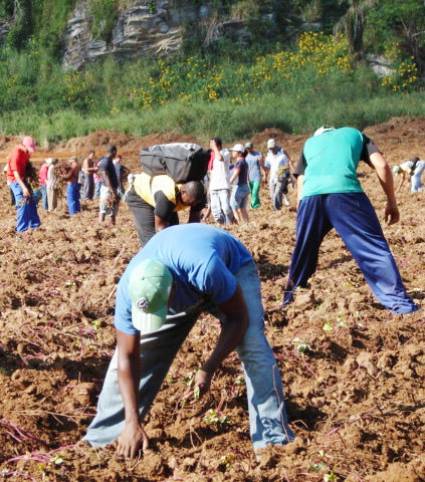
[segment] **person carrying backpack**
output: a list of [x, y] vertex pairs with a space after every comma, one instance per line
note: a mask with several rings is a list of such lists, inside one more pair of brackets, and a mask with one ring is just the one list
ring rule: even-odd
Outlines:
[[204, 185], [199, 181], [192, 181], [182, 184], [178, 184], [168, 175], [151, 176], [144, 172], [132, 176], [131, 185], [125, 196], [127, 204], [133, 215], [136, 228], [142, 247], [159, 231], [173, 225], [179, 224], [178, 212], [190, 208], [189, 222], [199, 222], [201, 218], [201, 212], [205, 205], [205, 192]]

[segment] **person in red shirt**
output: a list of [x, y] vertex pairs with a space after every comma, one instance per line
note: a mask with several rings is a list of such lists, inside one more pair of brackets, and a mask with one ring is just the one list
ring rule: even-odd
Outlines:
[[30, 157], [36, 148], [36, 141], [31, 137], [25, 136], [20, 145], [16, 146], [9, 159], [7, 165], [7, 178], [14, 195], [16, 203], [16, 232], [23, 232], [29, 229], [34, 229], [39, 227], [41, 223], [37, 211], [36, 203], [32, 195], [32, 190], [28, 180], [30, 167]]
[[39, 183], [40, 189], [42, 196], [42, 205], [45, 210], [48, 210], [47, 189], [46, 183], [47, 181], [47, 175], [49, 167], [47, 160], [45, 160], [40, 169], [38, 176]]

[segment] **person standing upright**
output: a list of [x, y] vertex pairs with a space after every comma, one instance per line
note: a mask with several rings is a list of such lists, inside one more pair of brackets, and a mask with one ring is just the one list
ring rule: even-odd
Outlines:
[[99, 174], [102, 179], [102, 185], [100, 190], [99, 215], [99, 220], [102, 224], [108, 214], [110, 218], [111, 225], [115, 225], [120, 199], [118, 191], [119, 186], [119, 182], [117, 178], [116, 171], [113, 161], [117, 154], [117, 150], [116, 146], [111, 146], [108, 151], [108, 155], [102, 158], [99, 163], [98, 170]]
[[48, 209], [50, 213], [55, 210], [57, 206], [57, 202], [59, 187], [59, 179], [58, 175], [57, 170], [58, 159], [51, 158], [47, 159], [48, 168], [46, 184], [48, 203]]
[[418, 308], [407, 294], [394, 259], [383, 233], [378, 219], [372, 205], [363, 190], [357, 177], [356, 170], [361, 159], [374, 169], [387, 198], [385, 219], [389, 225], [399, 222], [399, 213], [396, 200], [392, 173], [388, 164], [374, 143], [365, 135], [358, 130], [350, 127], [336, 128], [320, 128], [306, 142], [295, 171], [297, 178], [299, 206], [297, 215], [296, 242], [289, 271], [289, 276], [284, 295], [283, 303], [288, 304], [294, 300], [294, 291], [298, 286], [306, 287], [308, 279], [314, 274], [317, 265], [319, 248], [323, 239], [333, 227], [340, 236], [357, 263], [372, 291], [383, 306], [398, 314], [415, 312]]
[[232, 156], [235, 161], [235, 164], [232, 170], [232, 174], [230, 179], [230, 183], [233, 184], [230, 202], [235, 217], [238, 223], [241, 224], [249, 221], [247, 206], [249, 194], [248, 175], [248, 165], [246, 161], [246, 156], [247, 152], [242, 144], [237, 144], [231, 149]]
[[292, 163], [288, 153], [284, 149], [277, 145], [275, 139], [273, 137], [267, 141], [267, 147], [268, 151], [265, 159], [264, 166], [266, 172], [268, 176], [268, 183], [272, 205], [274, 210], [280, 210], [282, 207], [282, 203], [289, 207], [289, 202], [286, 195], [288, 191], [288, 186], [290, 179], [290, 171], [292, 168]]
[[247, 155], [245, 159], [248, 165], [248, 173], [249, 187], [251, 195], [251, 208], [256, 209], [261, 206], [260, 197], [260, 191], [262, 175], [261, 171], [263, 164], [263, 158], [262, 154], [258, 151], [254, 150], [254, 146], [252, 142], [249, 142], [244, 145], [247, 151]]
[[8, 160], [7, 167], [7, 178], [10, 188], [14, 194], [16, 209], [16, 232], [23, 232], [29, 229], [35, 229], [39, 227], [41, 223], [37, 211], [36, 203], [32, 195], [32, 190], [28, 178], [28, 172], [31, 167], [30, 160], [30, 155], [36, 151], [36, 142], [31, 136], [25, 136], [20, 145], [16, 146], [12, 154]]
[[38, 177], [40, 189], [42, 197], [42, 203], [43, 209], [48, 210], [48, 206], [47, 189], [46, 185], [47, 179], [48, 168], [49, 168], [48, 160], [46, 159], [43, 163], [39, 171]]
[[98, 171], [97, 167], [95, 164], [95, 151], [92, 150], [84, 160], [82, 164], [82, 170], [84, 174], [83, 194], [82, 199], [87, 200], [92, 200], [94, 196], [95, 186], [94, 174]]
[[79, 213], [81, 209], [80, 204], [80, 187], [79, 178], [80, 168], [77, 157], [72, 157], [69, 162], [66, 173], [63, 177], [64, 180], [67, 181], [67, 200], [68, 212], [71, 217]]
[[232, 225], [235, 221], [230, 202], [229, 162], [228, 152], [223, 151], [222, 146], [222, 142], [220, 138], [216, 137], [210, 140], [211, 156], [209, 167], [210, 178], [209, 183], [211, 211], [215, 221], [219, 224]]

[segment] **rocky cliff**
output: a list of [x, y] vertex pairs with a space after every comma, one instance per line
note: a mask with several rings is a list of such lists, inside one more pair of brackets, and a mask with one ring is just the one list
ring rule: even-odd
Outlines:
[[211, 5], [207, 2], [197, 2], [185, 0], [159, 0], [155, 2], [143, 0], [131, 2], [131, 6], [121, 10], [112, 32], [110, 41], [101, 40], [93, 37], [91, 26], [92, 20], [87, 2], [80, 0], [77, 4], [69, 19], [65, 34], [65, 50], [63, 60], [64, 68], [73, 69], [79, 68], [87, 62], [111, 54], [120, 58], [131, 57], [156, 56], [166, 55], [177, 51], [182, 46], [184, 26], [191, 22], [208, 24], [207, 31], [207, 41], [211, 42], [223, 36], [229, 36], [237, 41], [248, 42], [250, 38], [250, 33], [243, 21], [226, 18], [218, 20]]

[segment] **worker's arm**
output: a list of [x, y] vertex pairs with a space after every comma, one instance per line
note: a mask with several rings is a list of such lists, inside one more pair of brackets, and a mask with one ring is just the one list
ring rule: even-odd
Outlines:
[[214, 153], [214, 161], [219, 161], [224, 162], [224, 158], [219, 149], [215, 141], [211, 139], [210, 143], [210, 147]]
[[155, 216], [155, 231], [158, 232], [168, 227], [169, 226], [169, 222], [166, 220], [156, 215]]
[[288, 152], [284, 150], [285, 151], [283, 151], [287, 158], [288, 158], [288, 162], [291, 174], [293, 171], [294, 173], [295, 166], [294, 168], [294, 164]]
[[236, 179], [237, 179], [240, 173], [240, 167], [234, 167], [233, 170], [232, 174], [229, 181], [231, 185]]
[[398, 222], [400, 217], [395, 196], [393, 175], [389, 165], [383, 156], [380, 152], [372, 152], [369, 157], [371, 164], [376, 171], [380, 183], [384, 192], [385, 192], [387, 199], [387, 203], [385, 209], [385, 214], [384, 214], [386, 223], [390, 225]]
[[24, 197], [28, 197], [30, 196], [30, 192], [29, 190], [22, 179], [18, 171], [13, 171], [14, 176], [16, 181], [20, 186], [22, 190], [23, 194]]
[[298, 209], [301, 200], [303, 185], [304, 179], [304, 175], [298, 175], [296, 179], [297, 179], [297, 207]]
[[118, 357], [118, 380], [124, 405], [125, 415], [125, 423], [124, 428], [119, 437], [117, 443], [117, 453], [125, 457], [135, 457], [141, 448], [146, 449], [148, 446], [148, 438], [140, 421], [139, 412], [139, 400], [140, 364], [140, 335], [129, 335], [116, 329]]
[[225, 317], [225, 321], [222, 325], [221, 331], [215, 348], [209, 358], [198, 372], [196, 376], [196, 384], [202, 394], [208, 391], [213, 375], [222, 362], [242, 341], [248, 326], [248, 312], [239, 284], [235, 293], [228, 301], [219, 305], [219, 310]]
[[400, 192], [401, 189], [404, 184], [406, 177], [406, 173], [403, 171], [401, 171], [401, 178], [398, 186], [396, 190], [396, 193]]

